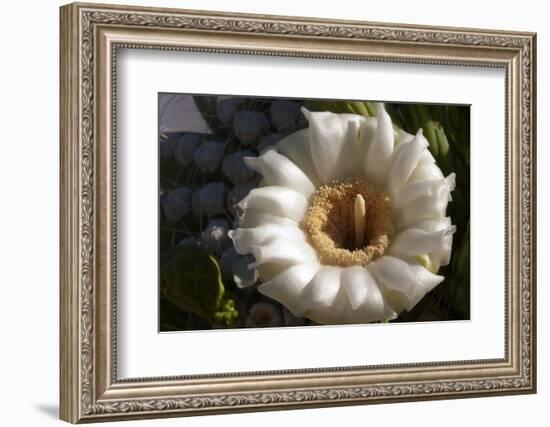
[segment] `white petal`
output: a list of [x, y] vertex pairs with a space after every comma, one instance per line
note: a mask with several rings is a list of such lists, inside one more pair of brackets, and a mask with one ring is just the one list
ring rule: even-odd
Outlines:
[[252, 246], [265, 244], [265, 243], [278, 237], [282, 237], [286, 239], [304, 242], [307, 240], [304, 232], [296, 226], [284, 226], [276, 224], [267, 224], [252, 228], [239, 228], [234, 230], [230, 230], [228, 234], [233, 241], [236, 251], [240, 254], [250, 253]]
[[[446, 217], [439, 219], [430, 219], [424, 220], [411, 224], [410, 228], [420, 229], [429, 232], [435, 232], [447, 229], [452, 226], [450, 217]], [[450, 261], [452, 246], [452, 236], [447, 246], [444, 250], [427, 254], [433, 267], [437, 271], [441, 265], [448, 265]]]
[[287, 266], [310, 262], [317, 261], [317, 254], [311, 245], [304, 241], [302, 242], [281, 237], [277, 237], [266, 242], [264, 244], [251, 246], [250, 250], [256, 261], [253, 265], [256, 266], [268, 263], [278, 263]]
[[351, 114], [337, 114], [329, 112], [311, 112], [302, 107], [302, 111], [309, 122], [310, 152], [318, 176], [323, 184], [329, 183], [334, 180], [357, 175], [360, 169], [359, 148], [359, 130], [365, 118], [359, 115]]
[[455, 187], [455, 174], [452, 173], [444, 179], [434, 180], [421, 180], [410, 182], [404, 186], [395, 198], [392, 207], [397, 210], [407, 209], [408, 205], [411, 204], [416, 203], [418, 199], [429, 197], [443, 197], [447, 194], [447, 200], [450, 200], [450, 193]]
[[[415, 136], [404, 131], [398, 128], [394, 133], [395, 137], [395, 143], [394, 152], [397, 147], [408, 143], [414, 140]], [[435, 163], [435, 159], [428, 149], [426, 149], [421, 156], [418, 164], [421, 165]]]
[[244, 212], [240, 218], [238, 218], [237, 224], [241, 227], [246, 228], [250, 228], [270, 224], [275, 224], [285, 226], [298, 226], [298, 222], [292, 219], [286, 217], [274, 215], [268, 212], [261, 210], [247, 208]]
[[369, 264], [369, 270], [380, 284], [385, 288], [385, 295], [393, 309], [398, 313], [403, 309], [410, 310], [430, 291], [436, 286], [443, 281], [444, 277], [432, 274], [427, 269], [416, 263], [408, 262], [392, 256], [386, 255]]
[[[305, 288], [301, 297], [303, 304], [297, 307], [299, 314], [309, 318], [321, 324], [335, 324], [364, 323], [379, 320], [385, 320], [395, 318], [396, 314], [385, 301], [381, 291], [374, 279], [363, 267], [350, 267], [342, 269], [338, 267], [325, 266], [321, 268], [312, 280]], [[360, 304], [354, 309], [350, 300], [350, 294]]]
[[[396, 144], [397, 146], [411, 142], [415, 137], [415, 135], [410, 134], [406, 132], [401, 129], [397, 129]], [[421, 156], [419, 161], [419, 165], [422, 165], [435, 163], [435, 159], [429, 150], [425, 150]]]
[[426, 165], [433, 164], [435, 163], [435, 159], [429, 150], [430, 149], [426, 149], [423, 153], [419, 161], [419, 165]]
[[366, 160], [366, 169], [367, 177], [377, 185], [381, 185], [384, 181], [387, 170], [387, 162], [393, 152], [394, 146], [394, 137], [393, 128], [390, 116], [385, 111], [383, 104], [379, 103], [377, 106], [377, 130], [376, 135], [368, 152]]
[[297, 306], [297, 315], [304, 315], [308, 317], [308, 310], [336, 310], [343, 308], [333, 304], [340, 290], [341, 274], [343, 270], [341, 267], [329, 266], [322, 266], [312, 279], [304, 289], [301, 297], [300, 302]]
[[253, 189], [238, 205], [241, 210], [252, 209], [272, 214], [283, 217], [287, 217], [295, 221], [300, 222], [303, 218], [307, 209], [307, 199], [300, 193], [294, 190], [285, 187], [273, 186], [269, 186]]
[[259, 157], [245, 157], [244, 162], [249, 168], [262, 175], [263, 179], [261, 185], [264, 186], [281, 186], [291, 188], [298, 191], [308, 198], [315, 192], [315, 186], [307, 176], [290, 160], [285, 156], [278, 153], [275, 149], [271, 148], [266, 151]]
[[390, 319], [396, 317], [396, 313], [387, 304], [382, 293], [375, 280], [366, 268], [359, 266], [344, 268], [342, 275], [342, 286], [346, 293], [349, 299], [350, 309], [346, 310], [344, 316], [345, 323], [363, 323]]
[[361, 305], [366, 302], [367, 298], [368, 283], [373, 280], [369, 272], [363, 266], [354, 266], [345, 268], [342, 274], [342, 285], [348, 297], [352, 309], [355, 310]]
[[302, 170], [305, 174], [317, 187], [320, 183], [311, 154], [309, 128], [306, 128], [291, 134], [280, 141], [274, 146], [277, 151], [291, 160], [296, 166]]
[[404, 230], [411, 227], [411, 224], [422, 220], [431, 219], [437, 219], [444, 218], [446, 213], [447, 201], [439, 199], [434, 201], [432, 198], [420, 198], [417, 203], [409, 204], [406, 210], [402, 211], [395, 219], [394, 224], [397, 230]]
[[418, 165], [418, 167], [414, 170], [409, 179], [409, 182], [420, 180], [439, 180], [444, 178], [443, 174], [440, 169], [436, 164], [431, 162], [426, 162], [428, 163], [423, 163]]
[[423, 230], [429, 232], [433, 232], [442, 230], [447, 228], [452, 225], [450, 217], [446, 217], [442, 218], [432, 219], [427, 219], [423, 220], [410, 224], [409, 228], [414, 228]]
[[421, 158], [428, 145], [428, 141], [422, 135], [420, 130], [414, 139], [414, 140], [408, 143], [398, 146], [394, 152], [391, 168], [387, 180], [387, 190], [393, 197], [400, 191], [408, 180], [414, 170], [418, 165], [419, 161]]
[[[454, 187], [454, 177], [445, 182], [441, 185], [441, 180], [436, 183], [433, 187], [434, 191], [427, 191], [424, 193], [421, 191], [411, 191], [410, 199], [404, 202], [396, 201], [396, 207], [392, 208], [394, 216], [394, 224], [399, 231], [409, 227], [413, 223], [428, 219], [440, 219], [446, 217], [446, 210], [450, 197], [450, 193]], [[402, 192], [404, 200], [410, 196], [404, 196], [407, 187]], [[428, 187], [424, 186], [425, 190]]]
[[396, 256], [404, 257], [408, 257], [434, 253], [446, 253], [450, 251], [452, 246], [452, 239], [453, 235], [456, 230], [456, 226], [452, 226], [439, 231], [429, 232], [419, 229], [408, 229], [399, 234], [392, 239], [389, 249], [389, 253]]
[[330, 306], [320, 305], [311, 308], [300, 315], [307, 318], [308, 318], [320, 324], [326, 324], [324, 325], [333, 324], [360, 323], [359, 321], [354, 323], [354, 316], [349, 314], [352, 311], [347, 300], [347, 296], [341, 288]]
[[402, 130], [403, 129], [398, 129], [397, 131], [396, 144], [399, 145], [411, 142], [415, 137], [415, 135], [413, 135]]
[[272, 263], [265, 263], [260, 265], [256, 265], [256, 269], [262, 281], [266, 282], [272, 279], [277, 275], [283, 271], [289, 268], [287, 264], [274, 262]]
[[301, 295], [304, 288], [311, 280], [320, 268], [320, 266], [317, 262], [309, 263], [299, 264], [286, 269], [268, 281], [262, 284], [258, 288], [259, 292], [281, 303], [292, 312], [295, 316], [299, 316], [297, 309], [301, 299]]
[[451, 238], [451, 242], [447, 250], [435, 252], [428, 254], [431, 262], [435, 269], [438, 270], [440, 266], [444, 266], [450, 264], [452, 245], [452, 235]]
[[365, 120], [361, 124], [359, 131], [359, 153], [360, 161], [361, 173], [366, 175], [366, 161], [370, 148], [373, 143], [376, 136], [377, 126], [377, 122], [376, 118], [372, 117], [365, 117]]

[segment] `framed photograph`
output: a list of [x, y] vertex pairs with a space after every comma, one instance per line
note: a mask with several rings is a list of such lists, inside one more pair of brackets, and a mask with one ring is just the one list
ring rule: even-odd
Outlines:
[[61, 419], [74, 423], [85, 422], [528, 393], [536, 392], [536, 311], [535, 34], [514, 32], [87, 4], [72, 4], [61, 7], [61, 216], [60, 351]]

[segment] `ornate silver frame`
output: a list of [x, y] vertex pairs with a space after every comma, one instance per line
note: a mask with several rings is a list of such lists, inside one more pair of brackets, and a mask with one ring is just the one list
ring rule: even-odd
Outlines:
[[[536, 391], [535, 288], [536, 273], [535, 68], [536, 37], [531, 33], [431, 27], [274, 16], [250, 15], [90, 4], [73, 4], [61, 7], [61, 81], [60, 86], [61, 184], [60, 347], [61, 419], [74, 423], [82, 422], [296, 408], [527, 393]], [[116, 278], [115, 192], [114, 180], [116, 161], [114, 157], [116, 55], [117, 47], [144, 48], [340, 59], [503, 67], [506, 73], [506, 247], [506, 334], [504, 359], [432, 363], [247, 373], [168, 378], [117, 380], [115, 354]]]

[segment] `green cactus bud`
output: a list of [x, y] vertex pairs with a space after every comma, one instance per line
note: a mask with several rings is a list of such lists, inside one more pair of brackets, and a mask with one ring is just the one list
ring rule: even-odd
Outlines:
[[456, 171], [455, 162], [453, 154], [450, 148], [449, 142], [442, 126], [438, 123], [434, 123], [434, 131], [436, 138], [436, 142], [438, 146], [439, 156], [439, 161], [444, 173], [447, 174], [453, 171]]
[[429, 148], [432, 153], [436, 159], [441, 155], [440, 151], [440, 147], [438, 141], [436, 133], [436, 123], [433, 119], [433, 116], [430, 111], [428, 105], [418, 104], [411, 108], [415, 111], [419, 121], [420, 126], [423, 130], [424, 135], [430, 144]]
[[407, 117], [408, 128], [407, 130], [412, 134], [416, 133], [416, 131], [422, 127], [422, 124], [417, 110], [414, 104], [406, 104], [406, 105], [399, 106], [404, 116]]

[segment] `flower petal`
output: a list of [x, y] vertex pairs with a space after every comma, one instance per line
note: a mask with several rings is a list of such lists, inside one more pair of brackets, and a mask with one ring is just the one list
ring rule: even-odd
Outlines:
[[[396, 134], [396, 147], [400, 145], [408, 143], [412, 141], [415, 137], [415, 135], [410, 134], [406, 132], [401, 129], [397, 129]], [[418, 164], [420, 165], [431, 164], [435, 163], [435, 159], [429, 150], [425, 150], [421, 156]]]
[[262, 175], [263, 178], [261, 186], [279, 186], [291, 188], [298, 191], [308, 198], [315, 192], [315, 186], [302, 170], [284, 155], [280, 154], [274, 149], [267, 149], [260, 157], [245, 157], [244, 162], [249, 168]]
[[382, 103], [377, 103], [377, 130], [376, 135], [368, 152], [366, 160], [366, 173], [368, 178], [373, 181], [375, 185], [381, 185], [384, 181], [387, 170], [387, 162], [393, 152], [394, 146], [394, 135], [392, 122], [390, 117], [385, 110]]
[[442, 230], [447, 228], [452, 225], [450, 217], [446, 217], [442, 218], [432, 219], [427, 219], [423, 220], [410, 224], [408, 228], [412, 228], [419, 229], [429, 232], [433, 232]]
[[397, 194], [403, 187], [418, 164], [428, 145], [428, 141], [423, 136], [420, 130], [411, 142], [404, 144], [398, 146], [394, 152], [392, 159], [393, 160], [387, 180], [387, 191], [393, 196]]
[[346, 310], [343, 317], [346, 323], [363, 323], [390, 319], [396, 317], [396, 313], [388, 305], [385, 301], [384, 297], [375, 280], [366, 268], [359, 266], [344, 268], [342, 275], [342, 286], [349, 300], [350, 307]]
[[298, 226], [298, 222], [292, 219], [286, 217], [274, 215], [268, 212], [261, 210], [248, 208], [243, 212], [241, 217], [238, 219], [237, 224], [241, 227], [246, 228], [250, 228], [270, 224], [275, 224], [285, 226]]
[[404, 186], [394, 199], [392, 207], [397, 211], [407, 209], [409, 204], [415, 204], [419, 199], [429, 197], [442, 197], [445, 193], [450, 201], [450, 193], [455, 187], [455, 174], [452, 173], [444, 179], [434, 180], [421, 180], [410, 182]]
[[309, 318], [308, 311], [321, 311], [324, 309], [338, 310], [338, 306], [333, 304], [340, 290], [341, 275], [343, 270], [341, 267], [331, 266], [322, 266], [312, 279], [303, 290], [300, 300], [300, 303], [296, 305], [297, 311], [297, 315], [304, 315]]
[[409, 179], [409, 182], [413, 182], [419, 180], [440, 180], [444, 178], [443, 174], [438, 166], [434, 163], [430, 161], [430, 162], [423, 163], [419, 164], [417, 168], [414, 170]]
[[363, 266], [353, 266], [351, 267], [345, 268], [342, 274], [342, 286], [346, 292], [352, 309], [355, 310], [367, 301], [367, 290], [368, 292], [367, 283], [374, 280], [368, 271]]
[[315, 168], [311, 154], [309, 128], [306, 128], [291, 134], [275, 144], [275, 148], [278, 152], [291, 160], [297, 167], [301, 169], [308, 178], [317, 186], [321, 184]]
[[321, 266], [316, 262], [295, 265], [282, 271], [270, 280], [258, 286], [259, 292], [281, 303], [292, 312], [295, 316], [299, 316], [297, 309], [301, 299], [301, 295], [304, 288], [311, 280], [319, 270]]
[[252, 209], [273, 214], [278, 216], [290, 218], [298, 222], [302, 220], [306, 212], [308, 203], [306, 198], [300, 193], [294, 190], [285, 187], [273, 186], [269, 186], [254, 189], [237, 205], [241, 210]]
[[359, 159], [361, 163], [361, 172], [366, 175], [366, 160], [370, 149], [375, 139], [377, 131], [377, 119], [373, 117], [365, 117], [365, 120], [361, 124], [359, 131]]
[[365, 121], [365, 117], [354, 114], [337, 114], [329, 112], [310, 112], [302, 106], [302, 111], [309, 122], [310, 154], [313, 160], [317, 174], [322, 184], [330, 183], [331, 181], [357, 175], [360, 169], [359, 156], [359, 131], [361, 123]]
[[453, 235], [456, 230], [456, 226], [451, 226], [447, 228], [439, 231], [429, 232], [419, 229], [408, 229], [394, 237], [389, 248], [389, 253], [396, 256], [404, 257], [408, 257], [434, 253], [445, 253], [450, 251], [452, 246], [452, 241]]
[[[407, 185], [400, 194], [392, 208], [394, 217], [394, 224], [397, 230], [402, 230], [409, 227], [413, 223], [429, 219], [440, 219], [446, 217], [446, 210], [450, 197], [450, 193], [454, 187], [454, 176], [450, 175], [446, 181], [442, 180], [434, 181], [434, 184], [429, 184], [425, 181], [414, 188]], [[409, 193], [406, 188], [410, 189]]]
[[426, 149], [423, 153], [420, 159], [418, 164], [423, 166], [424, 165], [434, 164], [435, 163], [435, 159], [429, 150], [430, 149]]
[[289, 268], [287, 264], [274, 262], [270, 263], [268, 262], [263, 264], [255, 266], [258, 273], [262, 281], [266, 282], [270, 280], [283, 271]]
[[251, 253], [251, 247], [255, 245], [261, 245], [278, 237], [282, 237], [286, 239], [304, 242], [306, 241], [306, 237], [303, 231], [296, 226], [284, 226], [276, 224], [268, 224], [251, 228], [238, 228], [234, 230], [229, 230], [228, 235], [233, 241], [236, 251], [240, 254]]
[[415, 137], [416, 136], [407, 132], [406, 132], [399, 128], [397, 131], [396, 141], [397, 145], [399, 145], [411, 142]]
[[304, 263], [316, 261], [318, 260], [316, 252], [310, 244], [304, 241], [291, 240], [283, 237], [277, 237], [259, 245], [251, 245], [250, 250], [257, 262], [251, 264], [255, 267], [267, 263], [279, 263], [285, 266], [289, 266]]
[[[445, 218], [435, 219], [428, 219], [419, 221], [410, 225], [410, 228], [420, 229], [429, 232], [434, 232], [448, 229], [452, 225], [450, 216]], [[437, 271], [441, 265], [449, 265], [452, 248], [452, 244], [450, 244], [444, 250], [427, 254], [434, 269]]]
[[436, 286], [443, 281], [444, 277], [433, 274], [419, 264], [405, 261], [389, 255], [385, 255], [368, 265], [369, 270], [380, 284], [385, 288], [385, 295], [393, 309], [398, 313], [404, 309], [409, 311], [430, 291]]

